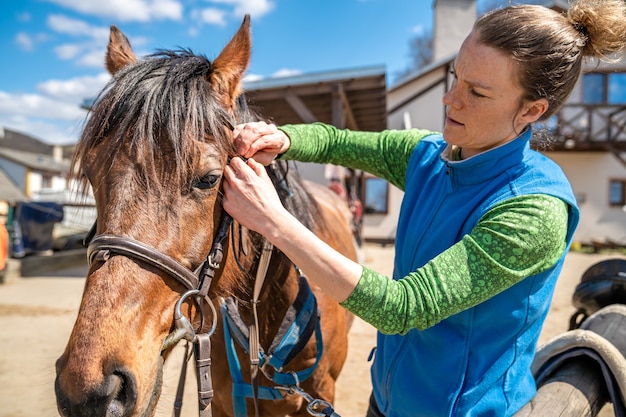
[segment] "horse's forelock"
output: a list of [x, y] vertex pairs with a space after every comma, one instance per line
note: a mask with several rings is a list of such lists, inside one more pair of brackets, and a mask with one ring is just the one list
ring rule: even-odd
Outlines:
[[[141, 150], [144, 162], [143, 173], [144, 178], [178, 183], [189, 175], [193, 159], [194, 141], [206, 141], [210, 136], [222, 154], [233, 155], [234, 151], [227, 128], [233, 124], [233, 117], [220, 104], [220, 100], [211, 89], [209, 78], [212, 72], [211, 63], [206, 57], [194, 54], [187, 50], [175, 51], [161, 51], [120, 70], [97, 98], [75, 152], [72, 172], [76, 175], [84, 165], [86, 156], [91, 148], [106, 141], [110, 143], [108, 161], [99, 163], [112, 164], [118, 152], [124, 148]], [[161, 173], [154, 172], [152, 163], [165, 148], [173, 156], [168, 162], [168, 168]]]

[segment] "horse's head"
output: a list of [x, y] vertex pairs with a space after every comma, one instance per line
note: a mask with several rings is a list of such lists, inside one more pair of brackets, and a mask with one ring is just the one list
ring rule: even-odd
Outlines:
[[[192, 271], [200, 266], [208, 254], [222, 211], [219, 201], [219, 191], [224, 165], [232, 154], [232, 125], [238, 122], [237, 99], [241, 92], [241, 79], [250, 59], [249, 17], [246, 17], [237, 33], [213, 62], [187, 51], [162, 51], [143, 59], [137, 59], [126, 37], [117, 28], [112, 27], [105, 65], [114, 78], [97, 99], [76, 150], [72, 170], [84, 186], [93, 189], [97, 208], [97, 235], [125, 237], [141, 243]], [[56, 389], [59, 409], [63, 416], [151, 416], [160, 392], [164, 341], [172, 329], [174, 307], [185, 287], [164, 270], [141, 259], [123, 254], [106, 260], [99, 257], [92, 259], [77, 319], [65, 351], [57, 363]], [[190, 302], [185, 312], [195, 310]]]

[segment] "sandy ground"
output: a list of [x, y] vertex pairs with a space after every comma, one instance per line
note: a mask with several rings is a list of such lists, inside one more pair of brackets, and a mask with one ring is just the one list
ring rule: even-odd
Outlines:
[[[46, 276], [19, 279], [0, 286], [0, 417], [57, 417], [53, 386], [55, 373], [54, 363], [66, 344], [79, 304], [84, 282], [85, 268], [77, 268]], [[370, 391], [368, 355], [375, 343], [375, 332], [372, 327], [357, 319], [350, 333], [350, 349], [347, 362], [338, 382], [335, 410], [344, 417], [364, 416]], [[611, 254], [593, 255], [570, 253], [567, 258], [564, 269], [557, 286], [555, 298], [541, 337], [541, 343], [567, 330], [569, 319], [574, 310], [571, 304], [571, 297], [581, 275], [591, 265], [604, 259], [620, 256]], [[164, 391], [157, 412], [157, 416], [170, 416], [180, 365], [179, 358], [175, 357], [166, 365]], [[382, 272], [391, 274], [393, 254], [393, 248], [374, 245], [366, 245], [364, 249], [365, 263]], [[193, 378], [189, 378], [183, 410], [183, 417], [197, 416], [195, 385]], [[613, 415], [603, 411], [602, 416]]]

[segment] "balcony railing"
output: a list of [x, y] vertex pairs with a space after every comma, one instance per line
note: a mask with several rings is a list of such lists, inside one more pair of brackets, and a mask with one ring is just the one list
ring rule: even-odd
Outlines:
[[561, 151], [565, 150], [578, 151], [604, 151], [621, 152], [626, 151], [626, 105], [596, 104], [566, 104], [545, 125], [551, 137], [551, 144], [547, 150]]

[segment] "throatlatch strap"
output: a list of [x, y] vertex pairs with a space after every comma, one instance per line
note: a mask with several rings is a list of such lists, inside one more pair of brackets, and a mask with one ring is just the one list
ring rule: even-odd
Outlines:
[[251, 381], [253, 389], [253, 398], [255, 409], [255, 416], [258, 416], [258, 390], [259, 386], [258, 375], [260, 364], [260, 358], [259, 356], [260, 350], [258, 316], [257, 308], [261, 292], [270, 262], [271, 256], [274, 246], [268, 241], [264, 239], [262, 251], [256, 276], [252, 303], [253, 315], [253, 321], [249, 328], [249, 351], [250, 365]]

